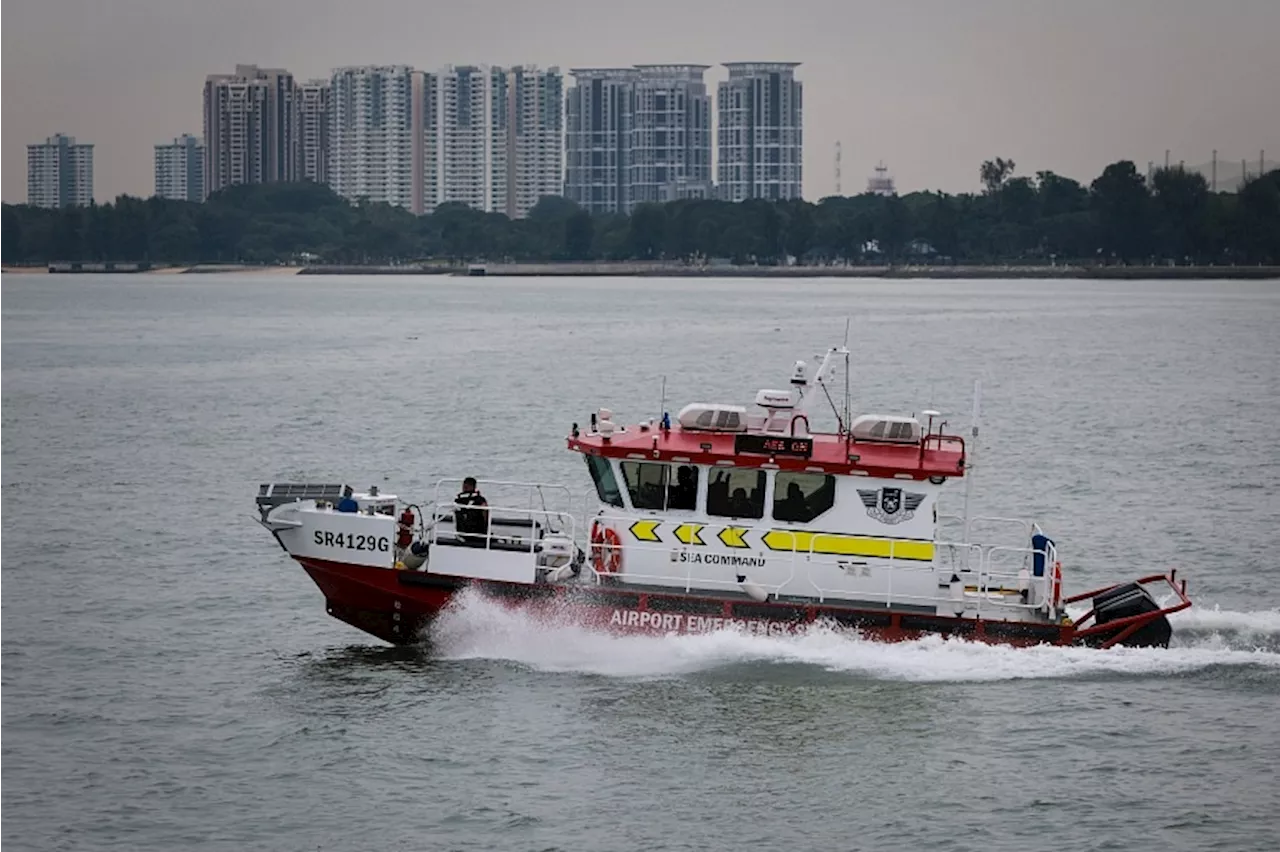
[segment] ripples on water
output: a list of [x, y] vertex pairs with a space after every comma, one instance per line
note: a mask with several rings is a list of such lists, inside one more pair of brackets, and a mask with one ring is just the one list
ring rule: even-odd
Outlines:
[[[1273, 592], [1280, 462], [1273, 424], [1280, 420], [1280, 290], [1258, 283], [590, 281], [5, 276], [3, 283], [4, 844], [11, 849], [1048, 849], [1273, 849], [1280, 824], [1280, 599]], [[842, 338], [851, 315], [859, 409], [940, 409], [962, 424], [973, 378], [984, 380], [984, 437], [976, 490], [981, 514], [1038, 514], [1064, 550], [1069, 589], [1173, 565], [1188, 579], [1196, 607], [1177, 616], [1170, 650], [1011, 649], [935, 639], [889, 646], [830, 636], [605, 637], [465, 600], [415, 649], [390, 649], [325, 616], [319, 594], [250, 518], [259, 480], [332, 477], [423, 497], [439, 476], [558, 480], [586, 490], [585, 472], [562, 446], [570, 422], [605, 404], [627, 419], [655, 415], [663, 374], [672, 410], [693, 399], [740, 400], [783, 379], [792, 361]]]

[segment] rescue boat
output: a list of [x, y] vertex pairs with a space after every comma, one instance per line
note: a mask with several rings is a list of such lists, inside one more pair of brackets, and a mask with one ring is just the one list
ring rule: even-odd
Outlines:
[[[583, 456], [590, 482], [586, 495], [565, 485], [480, 480], [488, 504], [480, 511], [451, 497], [461, 480], [441, 480], [425, 503], [338, 483], [278, 482], [259, 486], [259, 521], [320, 588], [330, 615], [388, 643], [418, 643], [431, 622], [466, 588], [503, 603], [611, 632], [691, 633], [730, 629], [781, 635], [821, 626], [890, 642], [933, 634], [1014, 645], [1167, 646], [1172, 632], [1167, 616], [1191, 606], [1185, 583], [1171, 570], [1066, 596], [1059, 545], [1035, 520], [969, 516], [979, 418], [977, 383], [969, 435], [950, 434], [937, 410], [906, 417], [869, 413], [853, 416], [848, 393], [849, 349], [835, 346], [816, 365], [797, 360], [787, 388], [759, 390], [752, 406], [697, 402], [645, 422], [622, 424], [605, 407], [591, 413], [587, 425], [572, 424], [565, 447]], [[811, 408], [825, 398], [836, 418], [835, 431], [810, 431]], [[938, 510], [945, 487], [963, 480], [963, 511], [955, 516]], [[843, 407], [834, 405], [832, 388], [841, 358], [846, 379]]]

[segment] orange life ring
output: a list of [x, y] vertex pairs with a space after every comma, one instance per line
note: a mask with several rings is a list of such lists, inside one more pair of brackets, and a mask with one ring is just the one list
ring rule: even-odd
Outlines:
[[598, 522], [593, 522], [591, 536], [591, 559], [594, 570], [600, 573], [618, 573], [621, 567], [622, 554], [621, 549], [621, 541], [616, 531]]
[[1061, 565], [1060, 561], [1055, 561], [1054, 566], [1052, 593], [1053, 604], [1055, 608], [1059, 607], [1061, 599], [1062, 576]]

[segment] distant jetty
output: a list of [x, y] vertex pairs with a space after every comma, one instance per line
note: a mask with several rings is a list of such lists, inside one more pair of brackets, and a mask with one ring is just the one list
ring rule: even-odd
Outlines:
[[76, 274], [126, 273], [138, 273], [151, 271], [152, 265], [148, 262], [106, 262], [77, 261], [73, 262], [54, 262], [49, 264], [47, 271], [51, 273]]
[[518, 277], [747, 278], [797, 279], [806, 278], [885, 279], [1084, 279], [1109, 280], [1280, 280], [1280, 266], [988, 265], [737, 266], [728, 264], [699, 265], [665, 262], [498, 263], [449, 264], [435, 263], [382, 265], [282, 265], [208, 264], [154, 267], [145, 263], [83, 263], [54, 263], [37, 267], [4, 267], [6, 273], [98, 274], [139, 273], [161, 274], [326, 275], [360, 276], [377, 275], [423, 276]]
[[743, 266], [727, 265], [696, 265], [656, 262], [586, 262], [582, 263], [492, 263], [445, 267], [439, 265], [353, 266], [307, 266], [298, 270], [301, 275], [442, 275], [517, 277], [681, 277], [704, 278], [876, 278], [899, 279], [1102, 279], [1128, 280], [1280, 279], [1280, 266], [1121, 266], [1016, 265]]

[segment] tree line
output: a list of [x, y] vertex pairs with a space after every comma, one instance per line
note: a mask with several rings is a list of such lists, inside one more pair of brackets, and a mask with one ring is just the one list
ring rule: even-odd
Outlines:
[[981, 193], [914, 192], [903, 196], [832, 196], [813, 204], [802, 200], [726, 202], [699, 199], [640, 205], [629, 215], [591, 215], [563, 197], [543, 197], [525, 220], [448, 203], [421, 217], [385, 204], [349, 203], [324, 186], [305, 182], [231, 186], [202, 203], [120, 196], [113, 203], [56, 209], [4, 204], [0, 249], [7, 265], [61, 261], [146, 261], [154, 264], [322, 262], [332, 264], [505, 261], [670, 260], [696, 263], [724, 260], [739, 264], [818, 263], [1103, 263], [1280, 264], [1280, 169], [1257, 177], [1233, 193], [1212, 193], [1202, 175], [1177, 168], [1157, 170], [1148, 181], [1129, 160], [1111, 164], [1088, 186], [1049, 171], [1018, 177], [1013, 162], [999, 158], [980, 165]]

